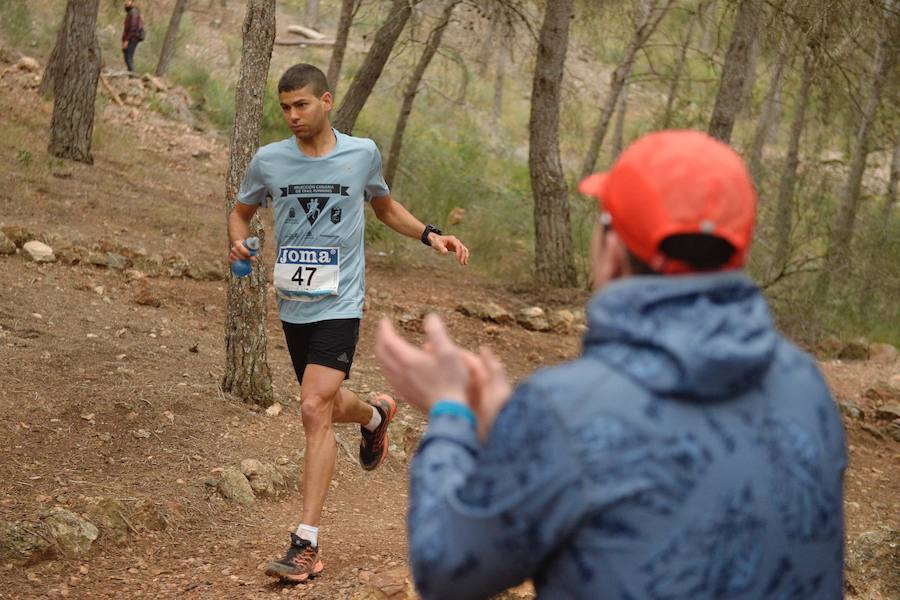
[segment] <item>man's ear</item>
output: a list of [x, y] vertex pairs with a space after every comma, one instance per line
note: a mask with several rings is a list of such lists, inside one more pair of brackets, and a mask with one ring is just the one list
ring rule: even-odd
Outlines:
[[614, 230], [610, 229], [606, 234], [604, 239], [606, 260], [608, 261], [607, 268], [610, 275], [611, 279], [627, 276], [631, 274], [631, 271], [627, 248]]
[[326, 111], [330, 111], [333, 106], [333, 94], [329, 91], [325, 91], [321, 97], [321, 101], [323, 102], [324, 107]]

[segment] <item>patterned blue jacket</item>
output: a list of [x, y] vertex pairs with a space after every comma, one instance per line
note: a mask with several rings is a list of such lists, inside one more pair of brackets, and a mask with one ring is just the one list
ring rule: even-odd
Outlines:
[[420, 592], [427, 600], [485, 598], [532, 577], [540, 598], [601, 600], [832, 599], [842, 598], [843, 527], [842, 483], [846, 454], [842, 425], [826, 384], [813, 361], [775, 332], [764, 298], [751, 280], [739, 273], [694, 276], [626, 278], [609, 285], [592, 299], [581, 359], [539, 372], [517, 388], [482, 447], [466, 420], [450, 413], [433, 417], [412, 465], [408, 522], [412, 570]]

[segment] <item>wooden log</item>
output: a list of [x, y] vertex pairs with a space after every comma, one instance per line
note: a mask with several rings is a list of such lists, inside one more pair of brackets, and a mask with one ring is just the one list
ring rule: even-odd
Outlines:
[[314, 29], [299, 25], [291, 25], [286, 28], [289, 33], [294, 33], [313, 40], [322, 40], [326, 38], [326, 35]]
[[301, 39], [291, 39], [281, 38], [275, 40], [275, 45], [284, 46], [333, 46], [335, 42], [334, 40], [323, 40]]
[[104, 76], [100, 76], [100, 81], [102, 86], [105, 90], [111, 97], [116, 103], [119, 107], [124, 108], [124, 104], [119, 95], [112, 88]]

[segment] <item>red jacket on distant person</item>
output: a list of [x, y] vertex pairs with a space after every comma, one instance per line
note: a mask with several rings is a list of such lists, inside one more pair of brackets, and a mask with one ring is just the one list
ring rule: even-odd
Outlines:
[[142, 22], [143, 21], [139, 10], [136, 6], [133, 6], [127, 10], [122, 37], [122, 42], [132, 42], [141, 41], [140, 35], [140, 31], [143, 27]]

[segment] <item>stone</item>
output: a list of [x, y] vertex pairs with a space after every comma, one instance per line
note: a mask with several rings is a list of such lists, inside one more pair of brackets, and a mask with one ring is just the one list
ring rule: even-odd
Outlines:
[[55, 250], [58, 260], [65, 264], [70, 265], [79, 264], [85, 257], [87, 253], [86, 249], [80, 246], [64, 246]]
[[99, 531], [93, 523], [66, 509], [57, 506], [44, 513], [41, 519], [47, 529], [47, 533], [55, 542], [66, 557], [75, 558], [86, 556], [89, 552], [93, 542], [99, 537]]
[[39, 71], [41, 67], [39, 62], [33, 58], [26, 56], [22, 56], [15, 65], [17, 69], [28, 72], [35, 72]]
[[131, 266], [131, 261], [126, 257], [121, 254], [113, 252], [106, 252], [105, 263], [108, 268], [116, 270], [124, 270]]
[[52, 247], [60, 246], [64, 244], [64, 240], [59, 234], [48, 232], [43, 232], [38, 236], [38, 240]]
[[895, 374], [889, 379], [888, 383], [888, 387], [892, 390], [900, 392], [900, 374]]
[[562, 309], [551, 312], [548, 316], [548, 322], [552, 330], [561, 333], [565, 333], [571, 330], [575, 323], [575, 317], [571, 310], [566, 309]]
[[885, 438], [882, 432], [878, 429], [870, 425], [864, 423], [859, 426], [862, 430], [868, 433], [877, 439], [884, 440]]
[[852, 361], [867, 360], [869, 357], [869, 344], [865, 339], [859, 338], [861, 339], [852, 340], [844, 344], [837, 357], [842, 360]]
[[216, 261], [202, 261], [190, 264], [187, 272], [187, 276], [193, 279], [201, 281], [221, 281], [225, 279], [226, 275], [226, 268], [223, 262]]
[[457, 306], [456, 310], [464, 315], [499, 324], [510, 325], [515, 322], [515, 317], [507, 310], [495, 303], [491, 302], [482, 303], [474, 302], [464, 302]]
[[900, 419], [900, 404], [896, 403], [889, 403], [875, 409], [875, 418], [879, 420], [887, 420], [892, 421], [896, 419]]
[[164, 506], [158, 503], [145, 499], [141, 499], [134, 504], [131, 516], [132, 522], [136, 529], [144, 531], [164, 531], [168, 528], [173, 518], [172, 512]]
[[275, 496], [278, 490], [285, 487], [285, 482], [282, 475], [275, 466], [267, 463], [263, 463], [255, 459], [244, 459], [241, 463], [240, 471], [246, 478], [249, 483], [252, 492], [264, 496]]
[[528, 307], [521, 310], [517, 313], [516, 318], [517, 323], [526, 329], [533, 331], [545, 332], [550, 330], [550, 325], [543, 310], [539, 307]]
[[20, 521], [0, 522], [0, 559], [13, 563], [22, 564], [32, 564], [53, 556], [53, 546], [43, 530], [44, 525]]
[[88, 497], [86, 501], [86, 507], [85, 512], [92, 523], [98, 526], [103, 537], [121, 541], [126, 537], [129, 530], [128, 521], [125, 516], [127, 512], [125, 506], [117, 498], [103, 497]]
[[421, 333], [424, 331], [422, 317], [409, 313], [402, 313], [397, 319], [398, 326], [403, 329], [410, 331]]
[[105, 254], [97, 251], [90, 251], [87, 256], [87, 262], [92, 265], [99, 267], [107, 267], [107, 258]]
[[199, 160], [206, 160], [210, 158], [211, 154], [209, 150], [200, 149], [193, 152], [191, 156]]
[[51, 263], [56, 261], [55, 255], [51, 247], [37, 240], [32, 240], [25, 243], [22, 247], [26, 257], [30, 260], [39, 263]]
[[184, 256], [180, 254], [176, 254], [169, 257], [165, 260], [165, 271], [169, 276], [174, 278], [183, 277], [190, 271], [190, 264]]
[[881, 530], [864, 532], [848, 543], [845, 562], [847, 579], [846, 583], [847, 591], [862, 598], [900, 598], [900, 571], [897, 567], [900, 563], [900, 531], [888, 528]]
[[869, 360], [878, 364], [889, 365], [896, 363], [899, 355], [897, 348], [890, 344], [884, 343], [874, 343], [869, 346]]
[[135, 268], [144, 273], [149, 277], [158, 277], [162, 272], [164, 261], [163, 257], [159, 254], [153, 254], [148, 256], [137, 257], [134, 262]]
[[835, 358], [839, 355], [844, 344], [838, 337], [832, 334], [829, 334], [819, 339], [816, 344], [816, 353], [819, 357], [829, 359]]
[[218, 490], [225, 498], [239, 503], [243, 505], [252, 505], [255, 501], [255, 496], [248, 480], [241, 471], [233, 467], [227, 467], [222, 471], [218, 486]]
[[364, 588], [355, 593], [350, 599], [354, 600], [415, 600], [419, 597], [416, 592], [408, 568], [404, 566], [398, 566], [382, 572], [371, 574], [367, 577], [367, 583]]
[[267, 416], [274, 417], [278, 416], [283, 410], [283, 406], [280, 403], [276, 402], [270, 406], [266, 408], [265, 413]]
[[840, 412], [844, 415], [855, 420], [860, 420], [864, 419], [864, 412], [858, 405], [850, 401], [844, 401], [839, 403]]
[[896, 419], [887, 427], [887, 435], [897, 442], [900, 442], [900, 419]]
[[0, 255], [12, 255], [16, 253], [17, 246], [6, 234], [0, 231]]
[[148, 284], [146, 280], [140, 280], [136, 283], [134, 297], [134, 302], [139, 305], [160, 308], [163, 303], [161, 298], [152, 287]]
[[891, 386], [890, 382], [885, 382], [878, 382], [864, 391], [863, 396], [878, 403], [890, 403], [894, 401], [900, 401], [900, 391]]
[[148, 430], [142, 429], [138, 429], [131, 432], [133, 436], [138, 439], [145, 439], [149, 438], [151, 434]]
[[455, 207], [449, 212], [447, 220], [447, 224], [450, 226], [455, 226], [461, 223], [464, 219], [466, 212], [464, 208], [459, 207]]
[[32, 232], [25, 228], [20, 226], [10, 225], [12, 226], [4, 226], [0, 229], [17, 247], [21, 247], [28, 241], [36, 239], [37, 236]]
[[142, 80], [147, 83], [149, 83], [154, 91], [159, 92], [163, 92], [167, 91], [169, 86], [167, 84], [163, 79], [153, 76], [148, 73], [143, 75]]

